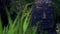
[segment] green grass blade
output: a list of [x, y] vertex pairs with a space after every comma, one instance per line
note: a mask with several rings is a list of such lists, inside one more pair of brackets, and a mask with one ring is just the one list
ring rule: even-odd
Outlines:
[[3, 30], [2, 25], [1, 14], [0, 17], [0, 34], [3, 34], [3, 31], [2, 28]]
[[6, 9], [7, 16], [8, 18], [8, 22], [10, 26], [11, 27], [13, 20], [12, 22], [11, 16], [6, 6], [5, 10]]
[[31, 13], [28, 13], [24, 22], [23, 26], [24, 34], [29, 24], [28, 20], [29, 20], [28, 16], [29, 17], [31, 16], [29, 14]]

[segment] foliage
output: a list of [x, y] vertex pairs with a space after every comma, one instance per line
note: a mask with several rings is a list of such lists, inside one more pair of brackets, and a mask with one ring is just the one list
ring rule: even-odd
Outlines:
[[[1, 20], [1, 16], [0, 19], [0, 34], [35, 34], [37, 30], [37, 26], [34, 26], [34, 29], [32, 26], [31, 28], [29, 24], [32, 23], [30, 21], [31, 13], [31, 9], [26, 7], [28, 6], [32, 3], [27, 3], [29, 4], [26, 4], [23, 10], [22, 11], [21, 17], [20, 14], [21, 13], [20, 10], [17, 14], [16, 19], [15, 17], [14, 22], [11, 18], [11, 13], [10, 15], [8, 8], [7, 10], [7, 6], [6, 9], [5, 7], [8, 19], [8, 24], [6, 28], [5, 26], [3, 30], [2, 28], [2, 24], [1, 26], [2, 21]], [[31, 31], [31, 29], [32, 29], [32, 30]]]
[[60, 16], [60, 0], [54, 0], [55, 4], [55, 9], [57, 16]]

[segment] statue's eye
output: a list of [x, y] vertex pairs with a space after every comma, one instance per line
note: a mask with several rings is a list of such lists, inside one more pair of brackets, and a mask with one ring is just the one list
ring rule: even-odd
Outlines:
[[51, 4], [48, 4], [48, 6], [51, 6]]

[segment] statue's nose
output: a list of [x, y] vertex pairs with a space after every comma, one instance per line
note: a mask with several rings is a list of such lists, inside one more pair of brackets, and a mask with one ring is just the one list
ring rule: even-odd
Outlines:
[[46, 14], [47, 13], [43, 12], [43, 17], [41, 18], [46, 19]]

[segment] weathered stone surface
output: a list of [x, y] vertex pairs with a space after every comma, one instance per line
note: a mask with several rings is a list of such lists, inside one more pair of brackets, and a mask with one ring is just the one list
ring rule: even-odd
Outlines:
[[[32, 9], [32, 20], [31, 21], [32, 21], [32, 25], [36, 25], [38, 21], [41, 21], [41, 23], [39, 24], [38, 29], [47, 30], [48, 32], [50, 29], [51, 31], [54, 29], [55, 32], [55, 27], [54, 26], [56, 26], [55, 22], [54, 22], [54, 3], [52, 2], [52, 0], [36, 0], [35, 4], [33, 5], [33, 9]], [[54, 32], [51, 32], [51, 34], [54, 34]], [[47, 29], [48, 29], [48, 30]], [[56, 32], [55, 33], [56, 33]], [[44, 33], [43, 33], [44, 34]]]

